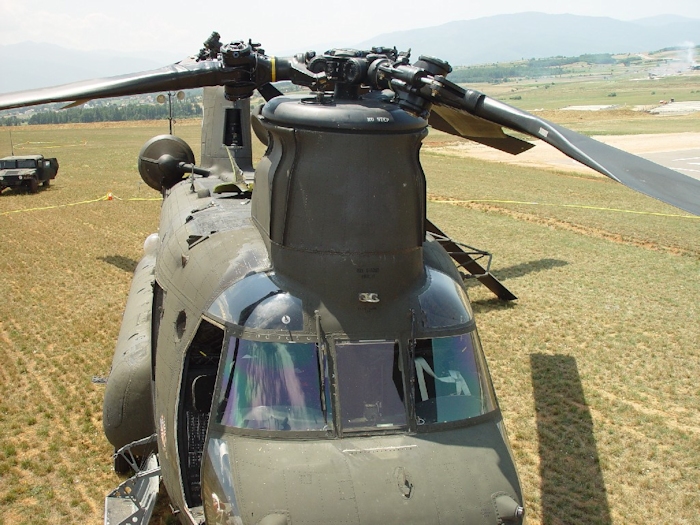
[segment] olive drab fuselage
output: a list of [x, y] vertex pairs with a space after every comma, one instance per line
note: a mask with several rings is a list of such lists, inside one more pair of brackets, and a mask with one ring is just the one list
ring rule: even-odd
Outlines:
[[154, 268], [141, 272], [151, 304], [132, 315], [148, 321], [152, 338], [148, 369], [153, 406], [136, 434], [156, 434], [163, 481], [183, 523], [236, 523], [406, 523], [499, 523], [504, 499], [522, 505], [520, 487], [462, 279], [449, 255], [425, 230], [425, 180], [418, 158], [427, 123], [378, 97], [362, 101], [333, 101], [319, 97], [275, 98], [264, 107], [259, 121], [268, 134], [268, 149], [256, 169], [252, 196], [217, 176], [193, 177], [165, 189]]

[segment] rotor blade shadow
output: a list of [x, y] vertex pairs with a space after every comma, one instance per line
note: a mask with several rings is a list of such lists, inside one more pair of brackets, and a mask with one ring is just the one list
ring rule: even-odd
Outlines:
[[112, 256], [97, 257], [97, 259], [101, 260], [118, 268], [122, 270], [130, 273], [134, 272], [137, 266], [138, 262], [132, 259], [123, 256], [117, 255], [110, 255]]
[[593, 421], [584, 396], [575, 358], [562, 355], [531, 354], [530, 358], [539, 442], [542, 525], [569, 523], [607, 525], [612, 523], [605, 486], [593, 431]]

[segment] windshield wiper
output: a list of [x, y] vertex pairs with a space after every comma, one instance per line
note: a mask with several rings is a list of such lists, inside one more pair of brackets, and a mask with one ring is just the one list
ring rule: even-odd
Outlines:
[[321, 321], [320, 312], [316, 309], [315, 314], [316, 326], [318, 342], [318, 349], [317, 353], [319, 365], [320, 393], [320, 397], [321, 407], [326, 428], [328, 426], [328, 422], [326, 400], [326, 348], [321, 326]]

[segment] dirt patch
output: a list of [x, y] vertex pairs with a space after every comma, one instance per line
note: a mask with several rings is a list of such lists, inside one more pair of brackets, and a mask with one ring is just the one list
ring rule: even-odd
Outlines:
[[[593, 175], [599, 175], [593, 170], [588, 168], [568, 157], [555, 148], [541, 141], [535, 140], [536, 146], [527, 151], [516, 156], [511, 155], [477, 143], [465, 141], [442, 143], [434, 146], [429, 142], [425, 144], [427, 151], [503, 163], [577, 172]], [[700, 133], [675, 133], [668, 134], [625, 135], [621, 136], [593, 136], [596, 140], [631, 153], [642, 156], [653, 153], [688, 150], [700, 146]]]
[[671, 115], [688, 114], [700, 111], [700, 101], [684, 101], [682, 102], [664, 103], [650, 110], [650, 113], [658, 115]]

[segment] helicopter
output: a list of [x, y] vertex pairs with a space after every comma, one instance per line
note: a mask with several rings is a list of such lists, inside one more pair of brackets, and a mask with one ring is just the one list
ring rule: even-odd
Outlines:
[[[105, 523], [148, 523], [161, 479], [181, 522], [278, 525], [293, 523], [524, 523], [526, 511], [517, 471], [460, 269], [473, 276], [504, 301], [517, 298], [479, 260], [490, 255], [452, 240], [426, 217], [426, 189], [419, 154], [428, 126], [517, 155], [534, 144], [504, 132], [504, 128], [540, 139], [582, 163], [631, 188], [693, 213], [700, 215], [700, 181], [603, 144], [450, 81], [450, 64], [432, 56], [410, 63], [410, 55], [385, 46], [366, 50], [340, 49], [275, 58], [250, 40], [224, 44], [214, 32], [197, 56], [158, 70], [0, 96], [0, 110], [55, 101], [77, 105], [92, 99], [204, 87], [201, 160], [198, 164], [188, 143], [170, 134], [157, 136], [145, 143], [138, 156], [139, 175], [163, 198], [159, 231], [146, 238], [143, 257], [135, 270], [105, 392], [103, 421], [106, 437], [115, 448], [114, 467], [118, 473], [135, 472], [105, 499]], [[309, 89], [304, 95], [283, 95], [274, 84], [282, 80]], [[251, 145], [253, 134], [268, 148], [254, 169]], [[251, 112], [250, 98], [256, 90], [266, 102]]]

